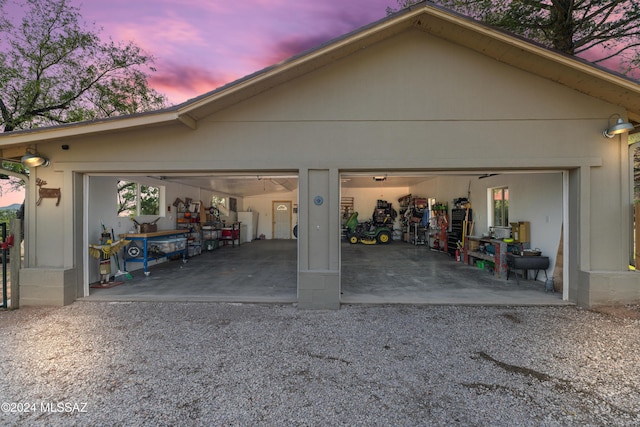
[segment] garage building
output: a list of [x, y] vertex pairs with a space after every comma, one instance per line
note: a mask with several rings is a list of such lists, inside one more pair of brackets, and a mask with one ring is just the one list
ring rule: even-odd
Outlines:
[[[100, 271], [88, 248], [98, 244], [105, 229], [117, 237], [133, 234], [134, 221], [118, 213], [118, 189], [127, 183], [141, 201], [156, 190], [160, 209], [149, 215], [140, 202], [133, 205], [135, 222], [157, 227], [158, 231], [196, 228], [201, 246], [186, 240], [194, 260], [215, 245], [242, 250], [243, 240], [295, 240], [295, 300], [301, 308], [338, 308], [343, 300], [342, 262], [345, 215], [357, 210], [362, 219], [371, 219], [378, 207], [390, 202], [397, 214], [393, 219], [393, 242], [389, 245], [370, 245], [373, 251], [411, 245], [430, 252], [443, 249], [442, 262], [455, 263], [448, 244], [455, 212], [473, 211], [464, 221], [464, 230], [476, 237], [511, 231], [511, 223], [521, 224], [529, 239], [521, 249], [539, 249], [551, 261], [547, 273], [562, 283], [561, 301], [587, 306], [640, 300], [640, 277], [628, 267], [633, 255], [632, 177], [628, 145], [629, 132], [602, 135], [619, 121], [636, 125], [640, 119], [640, 87], [636, 82], [573, 57], [566, 56], [431, 5], [421, 3], [326, 44], [189, 101], [161, 111], [97, 121], [0, 134], [2, 158], [20, 159], [27, 151], [47, 158], [50, 164], [32, 168], [28, 183], [25, 224], [25, 265], [20, 274], [20, 305], [67, 304], [90, 295], [90, 284], [100, 280]], [[401, 222], [416, 205], [433, 227], [419, 230]], [[164, 251], [180, 251], [181, 235], [166, 235]], [[146, 266], [131, 261], [126, 268], [134, 272]], [[444, 219], [447, 234], [436, 240]], [[495, 210], [508, 205], [508, 217], [501, 213]], [[153, 274], [156, 260], [145, 267]], [[41, 193], [42, 189], [59, 189], [57, 193]]]

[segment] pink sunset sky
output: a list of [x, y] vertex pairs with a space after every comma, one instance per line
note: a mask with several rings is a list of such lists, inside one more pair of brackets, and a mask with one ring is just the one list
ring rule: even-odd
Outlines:
[[156, 58], [155, 69], [150, 81], [151, 86], [168, 97], [172, 104], [179, 103], [212, 90], [362, 26], [384, 17], [388, 6], [397, 7], [396, 0], [256, 0], [226, 1], [218, 0], [114, 0], [107, 1], [70, 0], [71, 4], [78, 6], [84, 19], [102, 29], [101, 35], [119, 41], [132, 41]]
[[[171, 104], [180, 103], [293, 56], [386, 16], [387, 7], [398, 9], [398, 0], [242, 0], [238, 1], [220, 0], [69, 0], [70, 4], [77, 6], [86, 22], [102, 29], [101, 35], [117, 41], [132, 41], [156, 58], [155, 67], [157, 71], [151, 75], [150, 85], [168, 97]], [[608, 66], [617, 68], [611, 60]]]

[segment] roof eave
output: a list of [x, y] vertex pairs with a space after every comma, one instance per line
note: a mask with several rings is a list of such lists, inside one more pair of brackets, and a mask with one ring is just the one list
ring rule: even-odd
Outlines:
[[411, 7], [305, 52], [186, 102], [165, 110], [96, 121], [0, 134], [0, 147], [10, 146], [110, 132], [114, 132], [142, 127], [160, 126], [175, 122], [196, 130], [198, 120], [288, 81], [329, 64], [350, 54], [413, 27], [418, 28], [435, 36], [472, 49], [499, 61], [535, 74], [626, 109], [633, 120], [640, 118], [640, 86], [637, 82], [578, 58], [554, 51], [498, 29], [477, 22], [449, 10], [427, 3]]
[[164, 110], [160, 112], [154, 112], [138, 115], [115, 117], [96, 121], [71, 123], [59, 126], [46, 127], [0, 133], [0, 144], [2, 148], [36, 143], [40, 141], [54, 141], [91, 135], [111, 133], [138, 128], [160, 126], [172, 123], [179, 123], [191, 129], [196, 129], [196, 121], [185, 113], [179, 113], [175, 110]]

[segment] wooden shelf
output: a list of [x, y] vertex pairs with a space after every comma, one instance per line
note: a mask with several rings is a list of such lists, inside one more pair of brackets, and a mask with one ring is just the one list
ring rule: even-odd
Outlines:
[[467, 256], [472, 257], [478, 259], [482, 259], [488, 261], [495, 262], [495, 256], [480, 252], [476, 251], [469, 251]]

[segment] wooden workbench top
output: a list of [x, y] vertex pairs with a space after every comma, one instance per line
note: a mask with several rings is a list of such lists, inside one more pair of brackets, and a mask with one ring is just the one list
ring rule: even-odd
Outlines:
[[163, 230], [154, 232], [146, 233], [134, 233], [120, 234], [120, 238], [148, 238], [164, 236], [170, 235], [185, 234], [190, 231], [186, 229], [182, 229], [180, 230]]

